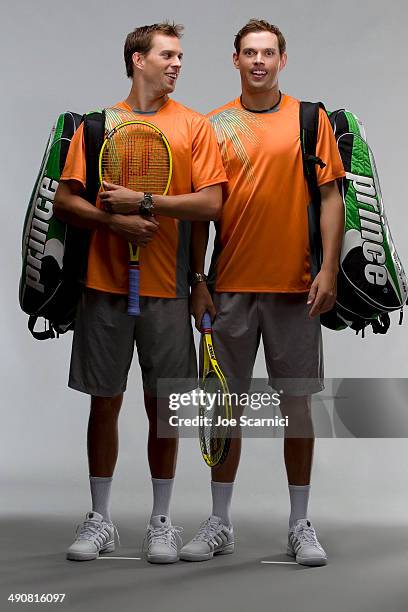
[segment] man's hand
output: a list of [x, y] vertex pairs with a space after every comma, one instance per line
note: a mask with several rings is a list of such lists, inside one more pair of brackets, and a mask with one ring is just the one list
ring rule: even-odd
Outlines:
[[312, 304], [309, 314], [310, 317], [314, 317], [329, 311], [333, 308], [336, 300], [337, 288], [337, 271], [330, 271], [321, 269], [315, 278], [310, 289], [307, 302], [308, 305]]
[[136, 192], [130, 189], [114, 184], [108, 183], [104, 181], [103, 184], [104, 191], [100, 191], [100, 199], [105, 211], [110, 213], [129, 214], [139, 213], [139, 203], [144, 199], [144, 194], [140, 192]]
[[109, 224], [109, 228], [123, 238], [139, 246], [146, 246], [153, 238], [159, 227], [158, 221], [153, 217], [147, 219], [137, 215], [128, 215], [114, 214]]
[[191, 303], [190, 310], [195, 320], [195, 326], [199, 332], [201, 329], [201, 324], [204, 313], [208, 311], [212, 321], [216, 314], [216, 310], [206, 284], [205, 282], [199, 282], [192, 287], [191, 292]]

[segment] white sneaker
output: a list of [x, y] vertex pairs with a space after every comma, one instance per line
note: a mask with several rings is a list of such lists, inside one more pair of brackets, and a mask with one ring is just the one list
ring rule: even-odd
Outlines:
[[325, 551], [318, 541], [315, 530], [311, 522], [307, 519], [299, 519], [296, 523], [289, 531], [288, 538], [288, 543], [287, 554], [296, 558], [296, 562], [303, 565], [312, 566], [321, 566], [327, 564], [327, 556]]
[[179, 534], [183, 531], [181, 527], [172, 526], [169, 517], [162, 515], [158, 515], [151, 518], [147, 530], [143, 546], [144, 550], [147, 543], [145, 558], [151, 563], [173, 563], [179, 561], [179, 551], [182, 545], [182, 541]]
[[221, 518], [214, 515], [202, 523], [196, 536], [181, 549], [180, 554], [180, 559], [191, 561], [203, 561], [211, 559], [214, 555], [223, 554], [230, 554], [234, 552], [234, 535], [232, 526], [227, 526], [223, 523]]
[[114, 525], [103, 520], [103, 516], [96, 512], [88, 512], [85, 521], [77, 527], [76, 534], [76, 539], [72, 545], [68, 548], [66, 558], [70, 560], [80, 561], [93, 560], [101, 554], [115, 551], [115, 544], [114, 539], [115, 533], [115, 529]]

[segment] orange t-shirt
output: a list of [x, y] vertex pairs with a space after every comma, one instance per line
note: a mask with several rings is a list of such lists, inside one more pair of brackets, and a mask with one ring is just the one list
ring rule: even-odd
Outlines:
[[[272, 112], [256, 113], [245, 110], [238, 98], [209, 114], [219, 145], [229, 182], [225, 187], [223, 211], [218, 226], [210, 275], [216, 275], [215, 290], [219, 292], [307, 292], [311, 284], [307, 209], [310, 199], [307, 183], [304, 177], [299, 126], [299, 100], [283, 94], [279, 107]], [[345, 175], [332, 128], [325, 112], [321, 110], [316, 153], [327, 165], [322, 169], [317, 165], [317, 177], [319, 186]]]
[[[161, 129], [169, 142], [173, 159], [173, 172], [168, 195], [186, 194], [226, 181], [225, 173], [215, 137], [207, 118], [170, 99], [155, 113], [136, 113], [124, 102], [119, 103], [107, 113], [107, 129], [111, 128], [116, 123], [132, 119], [145, 120]], [[187, 273], [189, 265], [189, 223], [157, 215], [160, 228], [148, 246], [140, 249], [140, 295], [165, 298], [186, 297], [189, 292]], [[86, 285], [91, 288], [107, 292], [122, 294], [128, 294], [128, 261], [129, 253], [127, 241], [104, 227], [92, 231], [89, 253]], [[77, 180], [85, 187], [86, 181], [86, 161], [82, 124], [72, 139], [61, 180]], [[99, 196], [95, 205], [101, 209]]]

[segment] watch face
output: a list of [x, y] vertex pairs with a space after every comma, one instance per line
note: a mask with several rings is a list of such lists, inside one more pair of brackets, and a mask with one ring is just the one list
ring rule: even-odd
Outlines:
[[198, 273], [194, 273], [193, 280], [194, 283], [202, 282], [206, 281], [206, 277], [207, 278], [204, 274]]
[[146, 193], [144, 194], [144, 198], [140, 203], [140, 214], [144, 216], [152, 216], [152, 213], [153, 203], [151, 194]]
[[149, 200], [144, 199], [140, 204], [140, 214], [142, 214], [144, 216], [151, 216], [152, 214], [152, 210], [151, 212], [152, 207], [151, 202], [147, 201]]

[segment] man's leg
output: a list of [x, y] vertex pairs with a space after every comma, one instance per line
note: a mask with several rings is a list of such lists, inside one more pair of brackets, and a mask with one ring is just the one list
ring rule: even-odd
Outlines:
[[118, 452], [118, 418], [126, 385], [127, 375], [133, 355], [133, 344], [134, 323], [127, 313], [127, 296], [113, 295], [92, 290], [85, 290], [78, 309], [74, 334], [71, 362], [69, 386], [92, 396], [87, 435], [90, 486], [92, 502], [92, 511], [88, 512], [84, 522], [78, 527], [76, 540], [67, 552], [67, 559], [80, 561], [96, 559], [100, 553], [114, 551], [114, 526], [111, 521], [109, 506], [111, 485]]
[[169, 409], [168, 399], [158, 398], [145, 391], [144, 395], [145, 407], [149, 422], [148, 447], [148, 459], [152, 478], [161, 479], [173, 479], [175, 474], [178, 446], [178, 440], [177, 429], [174, 427], [173, 437], [170, 438], [158, 437], [158, 413], [160, 413], [163, 426], [168, 422], [169, 417], [173, 414]]
[[[255, 294], [214, 294], [214, 301], [219, 317], [218, 324], [216, 319], [213, 326], [214, 334], [214, 347], [218, 360], [230, 385], [230, 392], [244, 393], [248, 391], [253, 368], [260, 339]], [[234, 431], [234, 436], [231, 440], [229, 451], [224, 463], [211, 469], [212, 516], [219, 516], [225, 525], [232, 525], [230, 509], [234, 484], [240, 460], [242, 444], [241, 429], [238, 425]], [[233, 406], [233, 417], [239, 420], [243, 410]]]
[[158, 398], [146, 391], [144, 395], [146, 412], [149, 420], [148, 449], [148, 458], [151, 475], [153, 496], [153, 504], [146, 536], [147, 543], [146, 558], [150, 563], [172, 563], [179, 560], [179, 551], [182, 545], [180, 534], [181, 529], [172, 525], [170, 517], [170, 505], [173, 489], [178, 447], [178, 434], [177, 429], [168, 432], [169, 437], [163, 437], [168, 429], [169, 418], [172, 414], [169, 408], [169, 401], [165, 398]]
[[271, 386], [277, 390], [283, 390], [281, 397], [281, 414], [288, 417], [288, 426], [285, 431], [284, 453], [291, 507], [289, 522], [289, 536], [288, 553], [296, 557], [297, 562], [307, 565], [324, 565], [327, 561], [327, 556], [318, 541], [313, 527], [307, 516], [314, 445], [314, 433], [311, 415], [310, 395], [323, 389], [323, 362], [320, 324], [318, 319], [311, 319], [308, 315], [307, 294], [268, 294], [262, 298], [262, 332], [267, 367]]
[[284, 450], [284, 456], [289, 488], [291, 508], [289, 523], [290, 528], [294, 526], [299, 519], [307, 518], [307, 514], [314, 446], [314, 434], [310, 408], [310, 396], [294, 397], [288, 397], [282, 396], [280, 407], [282, 416], [288, 418], [289, 426], [285, 429]]
[[[160, 379], [172, 379], [171, 386], [175, 392], [190, 391], [196, 384], [197, 369], [193, 337], [187, 299], [142, 298], [141, 305], [142, 315], [136, 329], [136, 342], [143, 378], [145, 407], [149, 423], [148, 448], [148, 458], [152, 481], [153, 505], [146, 536], [146, 558], [151, 563], [171, 563], [178, 560], [181, 544], [180, 529], [171, 525], [170, 512], [170, 505], [175, 475], [178, 446], [178, 430], [169, 425], [169, 417], [175, 414], [169, 409], [168, 395], [160, 384]], [[188, 379], [182, 383], [178, 379]]]
[[171, 415], [168, 400], [163, 398], [157, 398], [147, 392], [144, 392], [145, 407], [149, 422], [148, 447], [148, 458], [152, 480], [153, 496], [153, 506], [151, 514], [151, 518], [161, 515], [165, 516], [169, 516], [170, 503], [172, 494], [176, 466], [178, 447], [178, 433], [176, 428], [172, 433], [172, 438], [159, 437], [158, 413], [162, 421], [162, 427], [165, 427], [165, 425]]
[[[213, 343], [218, 362], [228, 382], [230, 393], [245, 393], [249, 386], [260, 338], [255, 294], [215, 294], [214, 299], [217, 315], [213, 325]], [[202, 523], [197, 534], [181, 551], [180, 558], [191, 561], [210, 560], [216, 554], [232, 553], [234, 549], [234, 537], [231, 516], [231, 505], [234, 483], [239, 464], [241, 452], [241, 430], [238, 425], [234, 431], [228, 454], [224, 462], [211, 470], [212, 511], [210, 517]], [[233, 406], [233, 417], [239, 421], [242, 412]]]
[[301, 397], [286, 397], [281, 403], [281, 411], [283, 416], [287, 416], [289, 424], [285, 431], [284, 452], [288, 483], [291, 509], [289, 520], [288, 547], [288, 554], [296, 558], [297, 562], [306, 565], [319, 566], [327, 564], [327, 555], [319, 542], [314, 527], [308, 518], [308, 506], [314, 445], [314, 435], [311, 415], [310, 396]]
[[[230, 510], [234, 483], [239, 464], [241, 453], [242, 441], [240, 429], [236, 428], [234, 436], [240, 435], [231, 439], [229, 451], [225, 460], [222, 464], [211, 469], [211, 474], [212, 480], [211, 484], [212, 502], [212, 510], [211, 515], [220, 517], [224, 524], [228, 526], [232, 524]], [[236, 409], [234, 413], [235, 418], [240, 418], [236, 416]]]
[[111, 485], [118, 455], [118, 418], [123, 398], [123, 393], [113, 397], [92, 397], [88, 425], [87, 443], [91, 493], [92, 501], [92, 511], [100, 514], [106, 522], [111, 522], [109, 505]]

